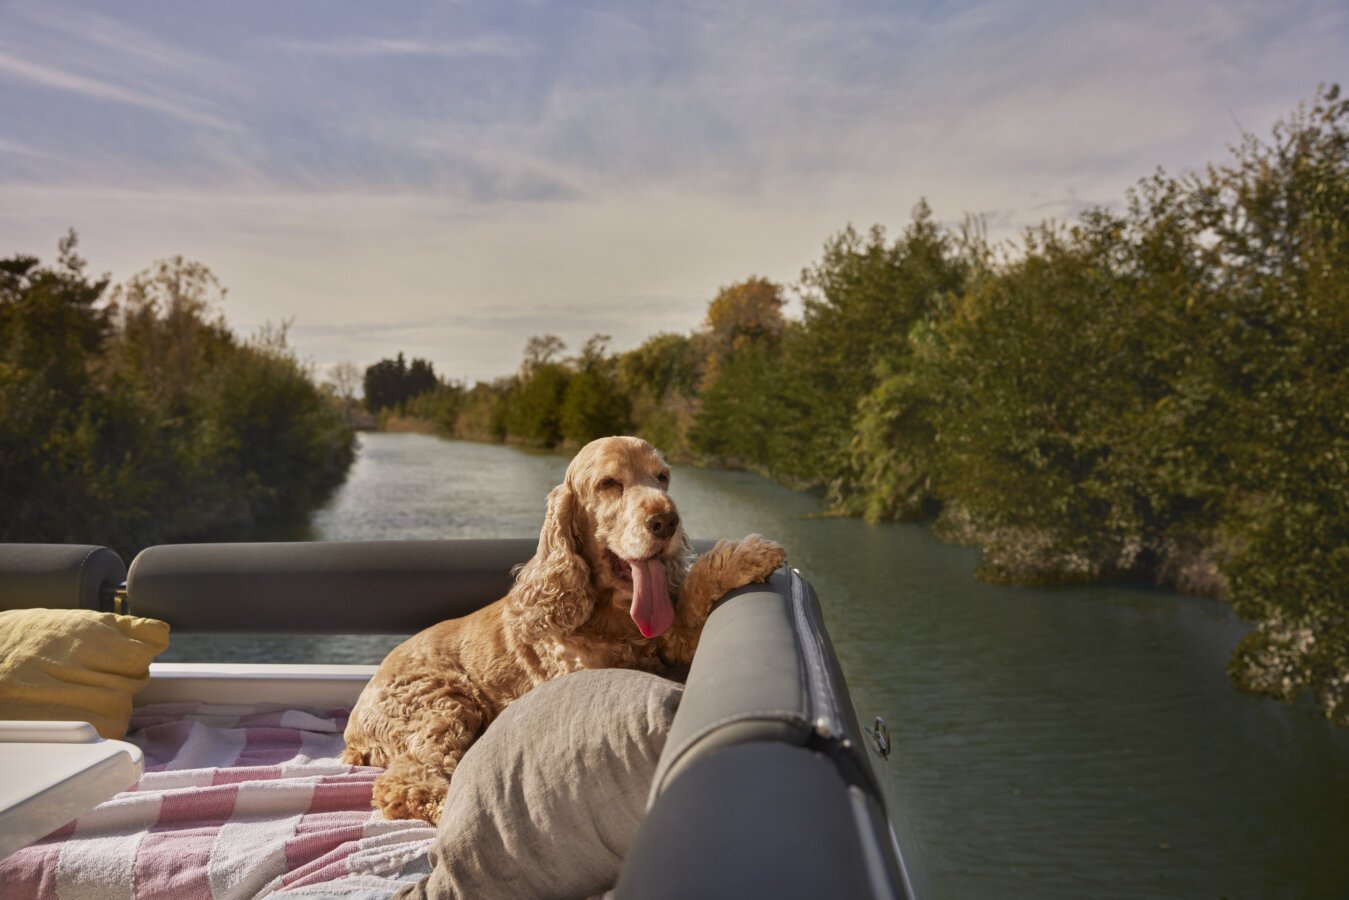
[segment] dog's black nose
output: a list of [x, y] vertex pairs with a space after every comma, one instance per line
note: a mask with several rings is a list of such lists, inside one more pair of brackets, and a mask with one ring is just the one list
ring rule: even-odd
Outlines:
[[647, 529], [654, 535], [663, 539], [669, 538], [674, 534], [680, 520], [677, 513], [671, 512], [652, 516], [646, 520]]

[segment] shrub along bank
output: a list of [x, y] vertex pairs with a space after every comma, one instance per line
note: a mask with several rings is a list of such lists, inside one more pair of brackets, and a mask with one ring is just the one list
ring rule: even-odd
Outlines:
[[169, 260], [117, 287], [87, 275], [72, 234], [61, 242], [57, 263], [45, 266], [29, 255], [0, 260], [0, 498], [0, 541], [102, 543], [128, 556], [149, 544], [220, 534], [307, 510], [343, 479], [353, 458], [354, 436], [337, 407], [287, 346], [284, 328], [271, 328], [243, 341], [230, 332], [216, 306], [225, 292], [205, 267], [179, 259]]

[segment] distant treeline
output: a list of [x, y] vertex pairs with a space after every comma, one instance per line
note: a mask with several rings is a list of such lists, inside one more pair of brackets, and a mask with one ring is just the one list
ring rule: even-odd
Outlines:
[[726, 288], [712, 301], [703, 327], [688, 335], [658, 334], [633, 351], [612, 355], [599, 335], [568, 359], [557, 337], [531, 338], [518, 373], [472, 387], [444, 383], [407, 400], [403, 408], [457, 437], [554, 447], [621, 431], [642, 434], [675, 457], [751, 469], [792, 485], [820, 487], [836, 510], [876, 519], [932, 519], [941, 535], [983, 546], [983, 577], [1029, 584], [1130, 576], [1230, 600], [1256, 627], [1235, 652], [1229, 671], [1243, 688], [1289, 700], [1310, 691], [1328, 717], [1349, 723], [1349, 243], [1349, 105], [1332, 86], [1276, 127], [1269, 141], [1248, 136], [1226, 163], [1180, 179], [1159, 172], [1137, 183], [1124, 210], [1094, 209], [1072, 224], [1046, 223], [1029, 230], [1017, 250], [990, 247], [974, 222], [954, 231], [935, 222], [921, 203], [901, 236], [847, 229], [827, 242], [821, 259], [802, 272], [803, 317], [784, 318], [782, 289], [758, 277]]
[[405, 407], [412, 398], [438, 389], [439, 383], [431, 363], [424, 359], [414, 358], [409, 366], [401, 352], [395, 360], [383, 360], [367, 368], [362, 379], [364, 402], [368, 410], [375, 413], [391, 408]]
[[96, 543], [110, 546], [127, 556], [153, 543], [220, 534], [308, 508], [344, 478], [353, 457], [353, 434], [338, 409], [287, 346], [284, 327], [265, 329], [248, 341], [232, 334], [215, 306], [224, 291], [205, 267], [176, 257], [111, 290], [108, 280], [87, 277], [72, 233], [60, 243], [57, 264], [45, 266], [29, 255], [0, 260], [0, 541]]

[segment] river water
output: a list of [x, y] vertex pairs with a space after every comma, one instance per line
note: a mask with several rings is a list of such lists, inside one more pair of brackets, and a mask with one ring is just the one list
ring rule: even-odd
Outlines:
[[[753, 475], [677, 467], [671, 488], [691, 535], [713, 539], [758, 531], [786, 545], [792, 563], [815, 585], [862, 722], [880, 714], [888, 721], [894, 749], [888, 763], [876, 760], [896, 827], [935, 897], [1129, 897], [1260, 898], [1349, 897], [1349, 730], [1335, 730], [1314, 712], [1242, 695], [1226, 679], [1225, 662], [1245, 628], [1222, 603], [1129, 586], [1030, 589], [982, 584], [972, 577], [978, 551], [941, 543], [920, 526], [819, 517], [816, 500]], [[365, 434], [349, 480], [294, 538], [333, 540], [535, 536], [542, 521], [545, 495], [565, 470], [567, 458], [409, 434]], [[386, 636], [210, 639], [182, 637], [166, 657], [375, 662], [399, 639]]]

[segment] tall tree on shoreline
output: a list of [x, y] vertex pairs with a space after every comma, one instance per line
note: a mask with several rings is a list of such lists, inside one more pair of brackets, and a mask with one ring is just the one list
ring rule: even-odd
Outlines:
[[73, 233], [61, 242], [57, 264], [46, 268], [30, 256], [0, 260], [0, 492], [7, 506], [0, 520], [0, 540], [103, 543], [128, 555], [152, 543], [213, 535], [285, 512], [304, 509], [343, 478], [352, 459], [352, 434], [287, 346], [283, 326], [241, 343], [212, 306], [224, 293], [205, 267], [175, 257], [139, 274], [109, 294], [107, 279], [89, 279], [76, 253]]

